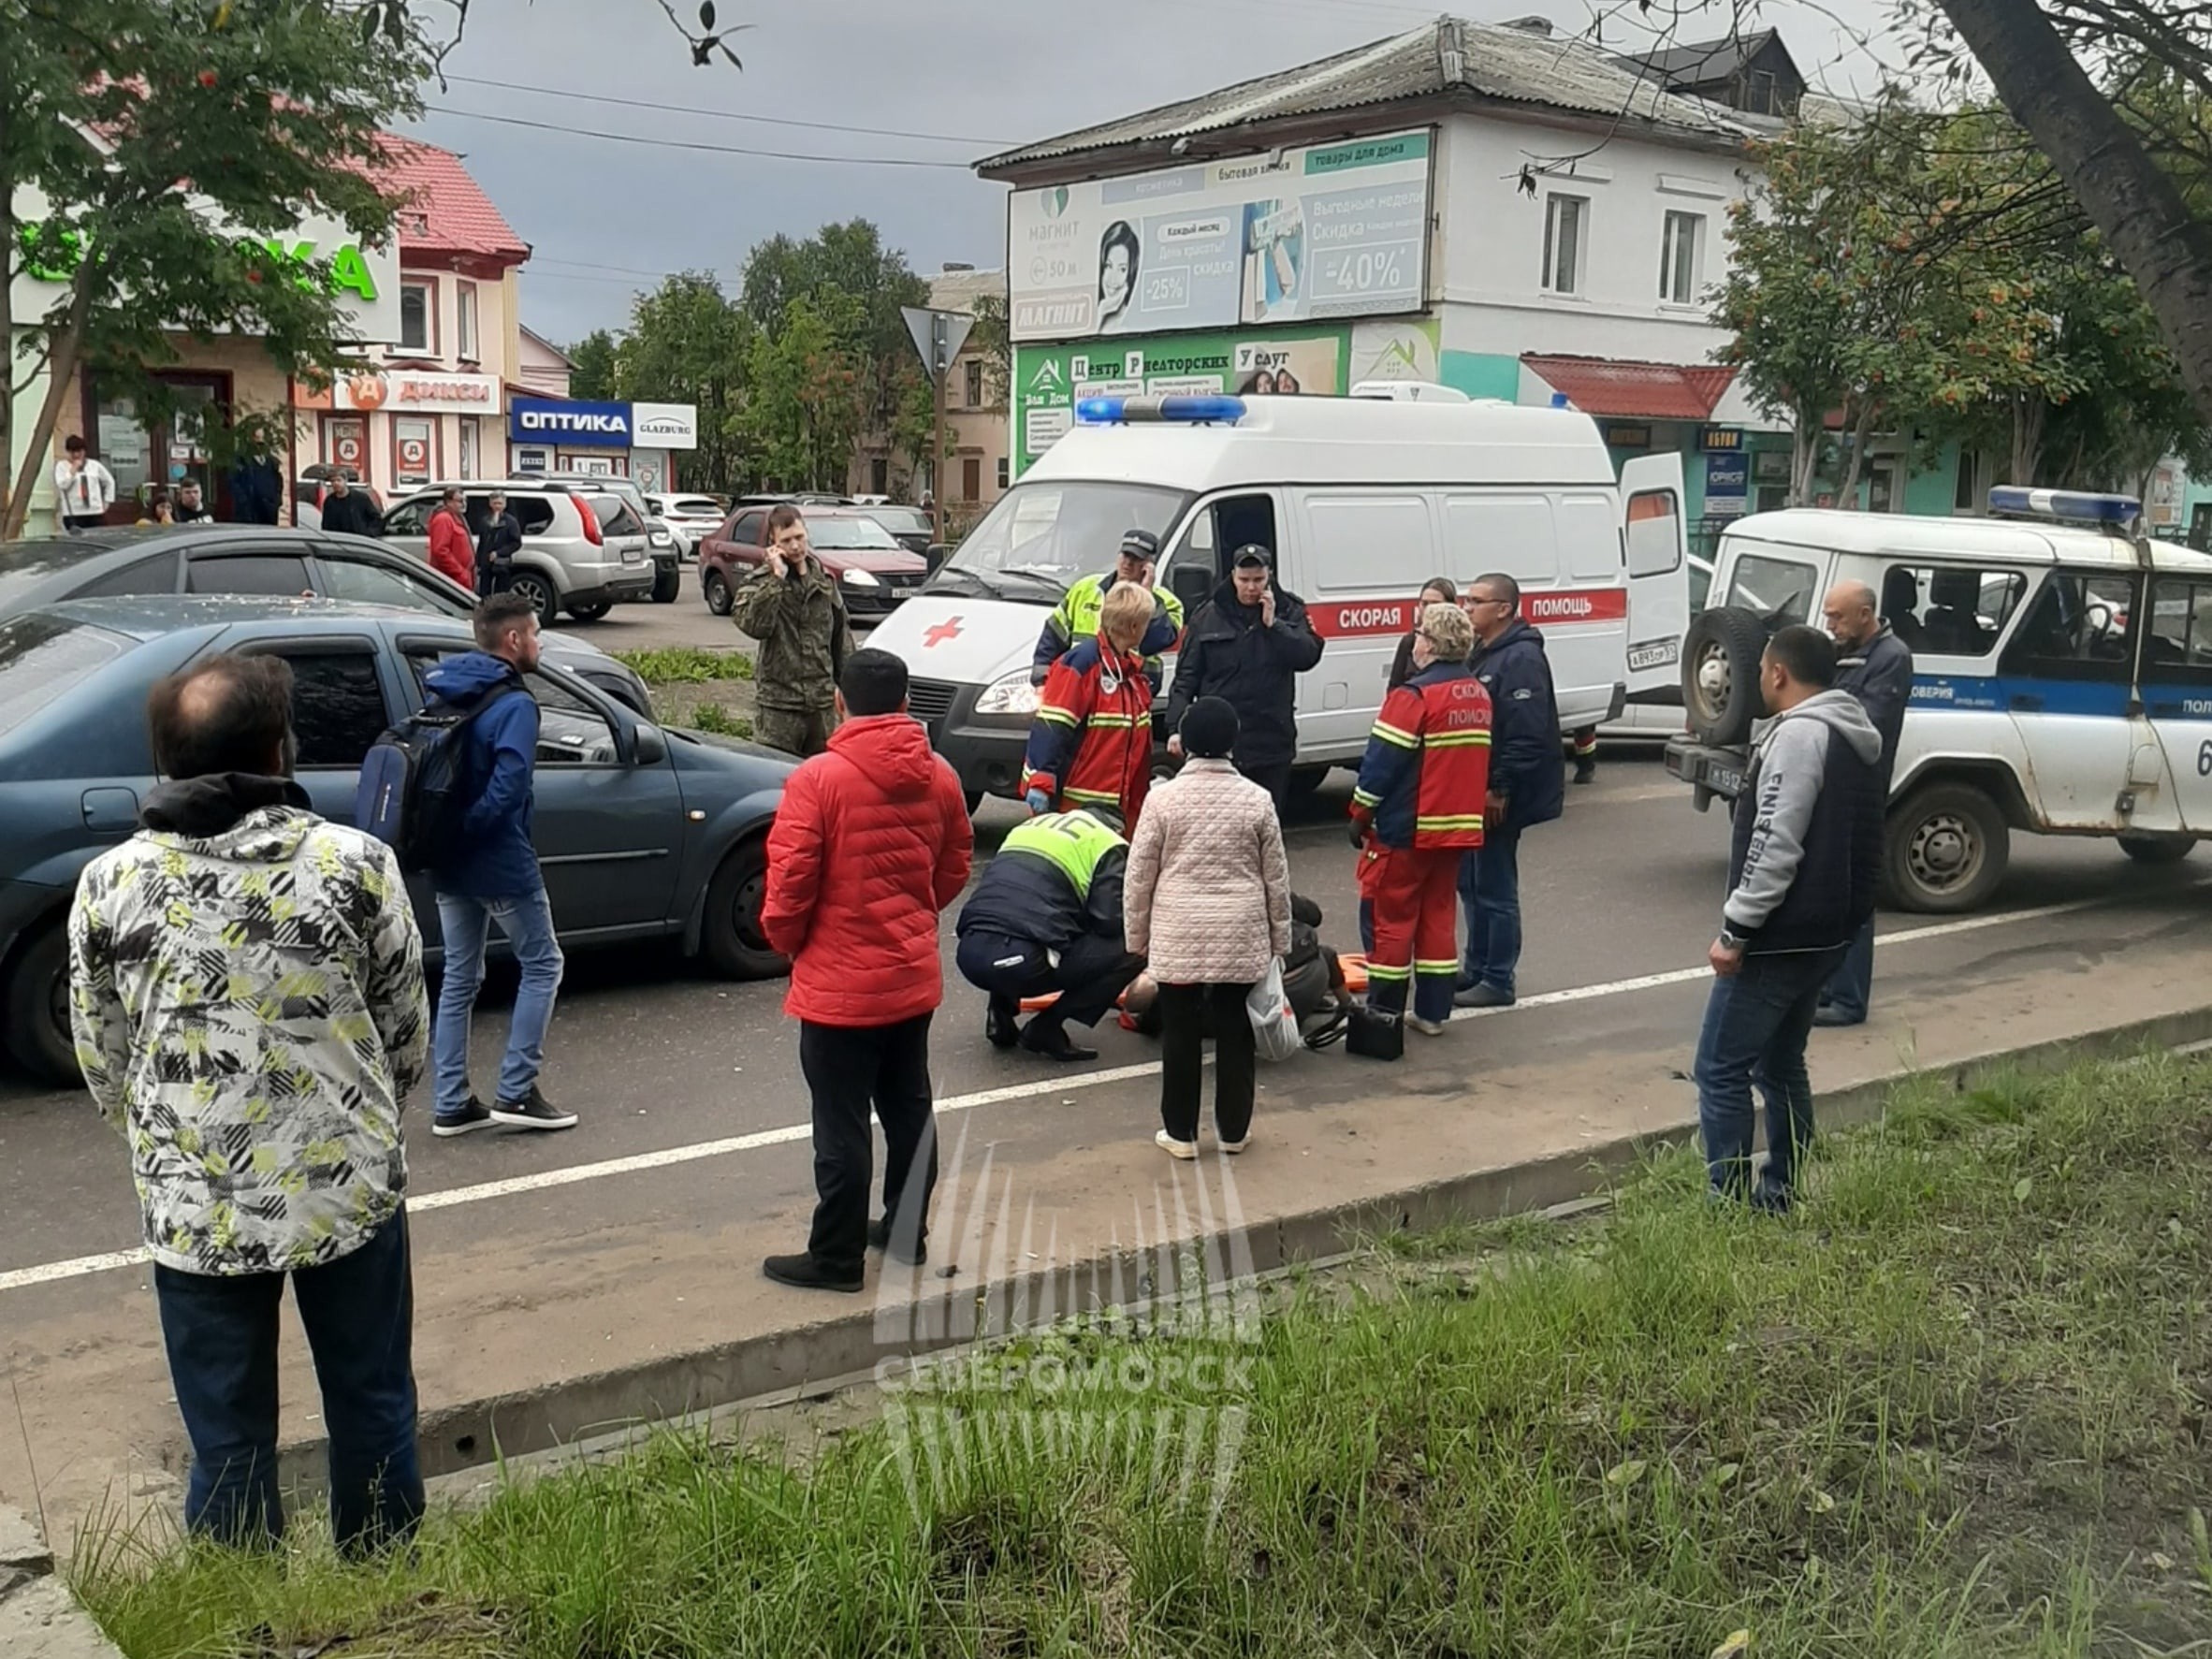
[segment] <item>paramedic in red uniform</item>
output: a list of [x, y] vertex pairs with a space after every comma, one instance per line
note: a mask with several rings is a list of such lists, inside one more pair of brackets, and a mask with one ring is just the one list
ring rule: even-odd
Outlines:
[[1133, 832], [1150, 779], [1152, 755], [1151, 687], [1141, 650], [1154, 616], [1155, 595], [1137, 584], [1120, 583], [1110, 589], [1102, 604], [1098, 635], [1079, 643], [1053, 664], [1044, 684], [1027, 746], [1022, 789], [1031, 813], [1105, 808], [1115, 811]]
[[1474, 638], [1471, 623], [1456, 605], [1435, 604], [1421, 611], [1415, 633], [1412, 677], [1389, 694], [1371, 735], [1353, 797], [1351, 839], [1361, 851], [1361, 892], [1373, 908], [1374, 943], [1369, 961], [1369, 1006], [1404, 1014], [1409, 983], [1415, 993], [1409, 1024], [1428, 1036], [1441, 1033], [1453, 1007], [1457, 959], [1458, 873], [1463, 857], [1481, 845], [1489, 775], [1492, 704], [1489, 692], [1464, 662]]

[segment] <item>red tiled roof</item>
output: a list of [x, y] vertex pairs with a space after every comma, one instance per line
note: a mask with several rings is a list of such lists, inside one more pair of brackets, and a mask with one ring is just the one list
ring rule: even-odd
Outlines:
[[1679, 365], [1568, 356], [1528, 355], [1521, 361], [1583, 413], [1599, 416], [1654, 420], [1706, 421], [1738, 372], [1730, 367]]
[[398, 213], [401, 253], [413, 251], [464, 255], [517, 264], [529, 258], [531, 249], [505, 221], [455, 153], [415, 139], [386, 134], [384, 164], [378, 170], [378, 184], [407, 198]]

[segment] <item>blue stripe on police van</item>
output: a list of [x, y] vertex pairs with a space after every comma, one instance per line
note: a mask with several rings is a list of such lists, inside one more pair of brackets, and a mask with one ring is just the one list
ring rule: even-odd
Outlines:
[[2146, 684], [2142, 691], [2147, 713], [2154, 719], [2212, 719], [2212, 686], [2184, 686]]
[[1910, 706], [1924, 710], [1952, 710], [2101, 717], [2126, 717], [2132, 693], [2128, 685], [2021, 677], [1978, 677], [1922, 674], [1914, 677]]

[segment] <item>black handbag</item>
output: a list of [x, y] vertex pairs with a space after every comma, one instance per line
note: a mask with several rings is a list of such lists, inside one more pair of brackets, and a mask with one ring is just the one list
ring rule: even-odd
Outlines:
[[1350, 1007], [1344, 1045], [1348, 1055], [1381, 1061], [1400, 1061], [1404, 1053], [1404, 1025], [1401, 1016], [1391, 1011], [1373, 1008], [1362, 1002], [1354, 1002]]

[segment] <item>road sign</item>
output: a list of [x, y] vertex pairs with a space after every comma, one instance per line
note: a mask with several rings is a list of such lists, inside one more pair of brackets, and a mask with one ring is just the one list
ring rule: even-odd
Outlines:
[[926, 371], [935, 379], [948, 371], [973, 327], [974, 317], [967, 313], [902, 306], [902, 314]]

